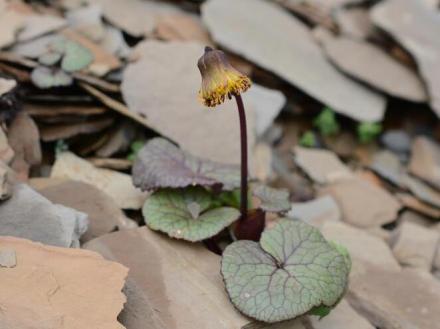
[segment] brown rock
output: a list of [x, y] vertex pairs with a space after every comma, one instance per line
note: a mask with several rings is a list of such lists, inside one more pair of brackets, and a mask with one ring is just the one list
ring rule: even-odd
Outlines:
[[440, 236], [438, 232], [414, 223], [408, 222], [403, 222], [399, 227], [395, 238], [395, 242], [393, 246], [393, 252], [396, 258], [402, 265], [426, 270], [430, 271], [432, 266], [436, 250]]
[[415, 59], [426, 84], [428, 91], [431, 105], [434, 111], [440, 116], [440, 40], [437, 32], [440, 28], [440, 17], [437, 12], [428, 7], [418, 0], [389, 0], [378, 4], [371, 11], [373, 22], [382, 29], [389, 33], [408, 50]]
[[227, 298], [220, 273], [220, 258], [206, 249], [200, 244], [191, 244], [168, 238], [144, 227], [137, 229], [122, 231], [103, 236], [87, 243], [85, 248], [99, 252], [109, 260], [117, 260], [130, 269], [126, 287], [127, 302], [120, 318], [121, 322], [128, 328], [133, 329], [153, 328], [168, 329], [216, 328], [220, 329], [241, 328], [251, 321], [238, 313]]
[[411, 159], [409, 165], [409, 171], [413, 174], [439, 189], [440, 189], [440, 147], [434, 142], [423, 136], [418, 136], [414, 141], [412, 147]]
[[80, 181], [94, 186], [110, 196], [118, 207], [125, 209], [140, 209], [145, 201], [147, 194], [142, 192], [134, 187], [129, 175], [106, 169], [95, 168], [92, 164], [70, 152], [63, 152], [57, 156], [57, 159], [52, 169], [51, 178], [62, 178]]
[[421, 213], [429, 217], [436, 218], [436, 219], [440, 218], [440, 210], [437, 208], [431, 206], [421, 201], [410, 194], [401, 193], [397, 193], [396, 196], [401, 203], [406, 207], [413, 210]]
[[326, 184], [339, 179], [348, 177], [352, 175], [348, 167], [342, 162], [339, 159], [333, 152], [326, 150], [311, 149], [298, 146], [294, 148], [294, 160], [299, 167], [304, 171], [316, 182], [322, 184]]
[[0, 303], [6, 312], [0, 312], [0, 328], [21, 329], [54, 328], [76, 329], [83, 328], [106, 329], [121, 329], [126, 328], [115, 320], [124, 305], [125, 297], [121, 292], [128, 269], [119, 264], [105, 260], [99, 254], [85, 250], [51, 247], [21, 239], [9, 237], [0, 237], [0, 246], [16, 251], [17, 265], [12, 268], [0, 268], [0, 278], [1, 286]]
[[[54, 203], [60, 204], [78, 210], [87, 214], [89, 222], [88, 230], [81, 236], [81, 241], [87, 241], [118, 229], [133, 228], [133, 223], [127, 219], [121, 209], [115, 203], [111, 197], [104, 192], [92, 185], [83, 182], [71, 180], [62, 180], [50, 178], [39, 178], [30, 180], [31, 187], [35, 181], [37, 191], [45, 197]], [[38, 186], [49, 184], [41, 182], [42, 180], [53, 181], [50, 185], [39, 189]]]
[[[418, 102], [422, 102], [428, 99], [422, 82], [416, 73], [397, 61], [377, 46], [362, 40], [355, 40], [348, 37], [337, 37], [329, 36], [322, 39], [322, 43], [326, 53], [329, 58], [336, 66], [347, 74], [393, 96]], [[374, 57], [374, 64], [370, 61]]]
[[8, 143], [8, 140], [3, 130], [4, 129], [0, 129], [0, 161], [4, 162], [5, 164], [9, 164], [12, 160], [14, 157], [14, 152]]
[[348, 295], [348, 299], [350, 303], [359, 313], [367, 318], [373, 325], [382, 329], [430, 329], [437, 328], [440, 321], [440, 283], [429, 273], [413, 269], [405, 269], [397, 272], [386, 270], [382, 268], [371, 267], [364, 273], [351, 277]]
[[321, 231], [326, 238], [334, 241], [342, 245], [348, 249], [352, 260], [352, 271], [350, 276], [353, 277], [365, 272], [372, 266], [386, 269], [392, 271], [400, 271], [400, 266], [394, 257], [388, 245], [381, 239], [364, 231], [343, 223], [341, 222], [326, 222], [323, 226]]
[[320, 190], [320, 195], [331, 195], [337, 202], [342, 212], [342, 220], [359, 227], [366, 228], [380, 226], [384, 224], [390, 223], [397, 219], [397, 214], [401, 207], [400, 203], [390, 194], [386, 190], [358, 178], [345, 179], [331, 184]]
[[11, 164], [11, 168], [17, 173], [20, 180], [27, 180], [30, 168], [32, 166], [40, 164], [42, 157], [39, 135], [38, 129], [33, 120], [24, 112], [19, 112], [9, 128], [8, 137], [9, 144], [15, 153], [14, 157]]

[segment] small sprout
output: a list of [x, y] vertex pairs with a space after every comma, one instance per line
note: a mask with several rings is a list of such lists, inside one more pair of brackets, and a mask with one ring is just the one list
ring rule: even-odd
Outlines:
[[230, 98], [233, 96], [239, 95], [247, 90], [251, 86], [251, 82], [249, 78], [238, 71], [229, 63], [224, 52], [207, 47], [206, 46], [204, 55], [198, 60], [198, 65], [202, 78], [202, 86], [199, 92], [199, 95], [204, 104], [209, 107], [214, 107], [223, 103], [226, 97]]
[[317, 144], [316, 136], [315, 135], [313, 131], [309, 130], [308, 129], [301, 137], [299, 143], [301, 146], [311, 148], [316, 146]]
[[313, 123], [315, 127], [317, 127], [322, 135], [324, 136], [328, 136], [335, 135], [339, 133], [340, 129], [339, 123], [337, 121], [335, 112], [331, 110], [331, 109], [327, 107], [316, 117]]
[[63, 71], [59, 69], [55, 68], [50, 68], [43, 66], [39, 66], [34, 69], [31, 74], [31, 80], [35, 86], [41, 89], [46, 89], [54, 87], [59, 87], [68, 86], [72, 84], [73, 80], [71, 76]]
[[376, 139], [380, 134], [382, 131], [382, 126], [380, 123], [376, 123], [364, 122], [365, 123], [360, 123], [357, 128], [357, 132], [359, 141], [362, 143], [369, 143]]
[[127, 159], [131, 161], [135, 161], [139, 152], [143, 147], [145, 145], [145, 141], [141, 140], [135, 140], [130, 146], [130, 151], [131, 151], [127, 157]]
[[69, 146], [68, 145], [65, 141], [66, 140], [61, 139], [59, 141], [58, 139], [55, 145], [55, 153], [56, 155], [60, 154], [69, 150]]

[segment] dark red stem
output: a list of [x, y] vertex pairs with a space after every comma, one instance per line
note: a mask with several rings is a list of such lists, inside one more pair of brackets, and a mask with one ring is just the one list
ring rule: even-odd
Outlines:
[[241, 201], [240, 205], [241, 217], [241, 221], [244, 221], [246, 219], [248, 211], [248, 174], [248, 155], [247, 140], [247, 136], [246, 117], [243, 102], [241, 95], [234, 95], [237, 103], [240, 125], [241, 149]]

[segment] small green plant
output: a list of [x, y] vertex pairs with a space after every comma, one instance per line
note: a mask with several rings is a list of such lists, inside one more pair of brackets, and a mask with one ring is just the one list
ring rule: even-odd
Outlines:
[[360, 123], [357, 128], [357, 132], [358, 138], [361, 143], [369, 143], [373, 141], [379, 136], [382, 131], [382, 126], [380, 123], [376, 123], [364, 122], [365, 123]]
[[38, 60], [41, 65], [36, 67], [31, 74], [31, 80], [37, 88], [44, 89], [56, 87], [70, 86], [73, 82], [72, 73], [83, 69], [90, 65], [94, 59], [93, 55], [89, 50], [78, 43], [63, 37], [50, 43], [47, 48], [47, 51], [40, 56]]
[[136, 159], [137, 155], [142, 148], [145, 144], [145, 141], [141, 140], [135, 140], [130, 146], [130, 152], [127, 156], [127, 160], [133, 161]]
[[330, 136], [338, 134], [340, 130], [340, 126], [338, 122], [337, 121], [335, 112], [331, 109], [327, 107], [321, 111], [321, 112], [314, 120], [313, 124], [320, 132], [323, 136]]
[[[250, 80], [232, 67], [223, 52], [207, 47], [198, 64], [202, 77], [200, 96], [204, 104], [211, 107], [221, 104], [228, 98], [236, 97], [240, 126], [241, 166], [227, 165], [196, 157], [162, 138], [156, 138], [147, 142], [138, 153], [133, 165], [133, 182], [136, 187], [153, 192], [143, 205], [143, 216], [148, 227], [163, 232], [172, 238], [182, 239], [193, 242], [206, 240], [213, 242], [213, 238], [226, 228], [231, 232], [235, 241], [228, 245], [222, 254], [221, 273], [231, 302], [242, 313], [257, 320], [271, 323], [295, 318], [305, 314], [324, 316], [338, 303], [346, 289], [351, 265], [350, 258], [344, 248], [326, 240], [317, 229], [299, 220], [283, 217], [291, 207], [288, 191], [273, 188], [263, 185], [248, 185], [246, 120], [244, 105], [240, 94], [250, 87]], [[276, 214], [280, 218], [272, 228], [265, 229], [267, 212]], [[251, 195], [257, 202], [250, 203]]]
[[311, 148], [316, 146], [317, 142], [316, 137], [313, 131], [309, 130], [305, 132], [304, 133], [301, 137], [299, 143], [301, 146]]

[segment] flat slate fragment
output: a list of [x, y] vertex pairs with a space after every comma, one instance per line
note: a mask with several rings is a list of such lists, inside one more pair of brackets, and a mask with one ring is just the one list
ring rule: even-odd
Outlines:
[[208, 0], [202, 6], [202, 19], [206, 24], [214, 40], [226, 48], [242, 56], [265, 69], [270, 71], [340, 113], [359, 121], [380, 121], [383, 117], [386, 102], [384, 97], [345, 76], [330, 64], [313, 38], [309, 28], [298, 19], [275, 4], [262, 0]]
[[[427, 97], [423, 83], [416, 73], [411, 70], [400, 63], [378, 47], [365, 41], [356, 40], [346, 37], [336, 37], [330, 36], [323, 39], [322, 43], [326, 53], [330, 60], [341, 70], [345, 73], [393, 96], [416, 102], [423, 102], [427, 100]], [[372, 58], [375, 58], [372, 64]]]
[[296, 221], [289, 219], [281, 219], [274, 227], [263, 232], [261, 239], [259, 243], [243, 240], [234, 242], [226, 248], [223, 254], [221, 271], [225, 281], [226, 289], [233, 304], [243, 313], [258, 320], [271, 323], [295, 318], [318, 306], [332, 307], [339, 301], [347, 286], [351, 263], [349, 255], [341, 251], [340, 247], [326, 241], [317, 229], [300, 221]]
[[161, 138], [155, 138], [146, 143], [139, 153], [134, 163], [132, 172], [133, 182], [135, 186], [144, 190], [152, 190], [158, 188], [181, 188], [196, 185], [207, 186], [222, 185], [223, 189], [230, 190], [239, 187], [240, 183], [240, 172], [238, 166], [218, 163], [196, 157], [180, 149], [170, 142]]
[[440, 15], [436, 12], [418, 0], [389, 0], [378, 3], [371, 11], [371, 16], [374, 23], [379, 27], [389, 33], [404, 47], [413, 55], [421, 73], [427, 86], [431, 106], [437, 115], [440, 116], [440, 39], [437, 34], [440, 29]]

